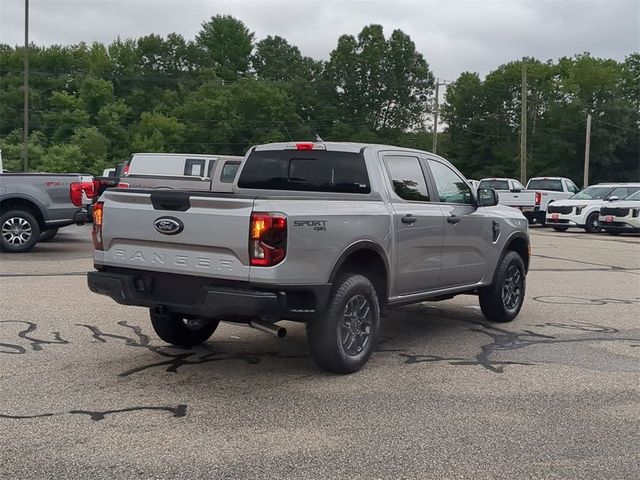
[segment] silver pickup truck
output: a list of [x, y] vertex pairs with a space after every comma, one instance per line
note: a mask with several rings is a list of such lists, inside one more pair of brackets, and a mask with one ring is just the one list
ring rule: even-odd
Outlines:
[[25, 252], [33, 248], [38, 242], [50, 240], [57, 232], [59, 228], [76, 223], [83, 223], [86, 219], [86, 211], [82, 208], [92, 194], [93, 186], [91, 181], [85, 181], [88, 177], [78, 174], [32, 173], [2, 173], [0, 177], [0, 250], [13, 253]]
[[342, 374], [360, 370], [376, 347], [383, 307], [447, 299], [462, 293], [479, 295], [481, 310], [489, 321], [505, 322], [516, 318], [523, 303], [530, 252], [527, 221], [519, 211], [497, 205], [497, 193], [491, 189], [473, 191], [461, 174], [446, 160], [430, 153], [397, 147], [365, 144], [299, 142], [254, 146], [243, 160], [233, 193], [143, 190], [107, 190], [94, 209], [95, 271], [88, 274], [89, 288], [122, 304], [149, 307], [152, 325], [161, 340], [184, 347], [200, 344], [210, 337], [221, 320], [246, 323], [258, 329], [284, 335], [285, 330], [274, 323], [282, 319], [306, 322], [311, 355], [321, 368]]

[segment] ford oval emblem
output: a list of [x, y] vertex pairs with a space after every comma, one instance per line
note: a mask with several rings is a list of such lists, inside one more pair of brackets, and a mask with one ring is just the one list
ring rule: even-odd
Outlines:
[[155, 220], [153, 225], [156, 231], [163, 234], [170, 235], [174, 235], [179, 233], [184, 229], [184, 225], [179, 219], [172, 217], [160, 217]]

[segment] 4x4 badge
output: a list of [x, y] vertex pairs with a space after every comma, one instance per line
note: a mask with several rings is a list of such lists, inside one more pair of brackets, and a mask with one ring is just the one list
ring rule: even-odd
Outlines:
[[170, 235], [174, 235], [179, 233], [184, 229], [184, 225], [179, 219], [172, 217], [160, 217], [155, 220], [153, 224], [156, 231], [163, 234]]

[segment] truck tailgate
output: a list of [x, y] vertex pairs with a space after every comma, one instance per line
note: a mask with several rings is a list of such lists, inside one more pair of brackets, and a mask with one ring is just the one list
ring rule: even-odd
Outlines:
[[520, 209], [528, 209], [533, 210], [535, 206], [535, 192], [531, 191], [523, 191], [515, 193], [507, 191], [498, 191], [499, 203], [502, 205], [508, 206]]
[[247, 281], [249, 276], [248, 239], [250, 219], [254, 198], [248, 196], [180, 191], [122, 190], [107, 190], [102, 198], [104, 202], [104, 212], [102, 232], [104, 251], [96, 250], [94, 259], [105, 265], [206, 276], [222, 279]]

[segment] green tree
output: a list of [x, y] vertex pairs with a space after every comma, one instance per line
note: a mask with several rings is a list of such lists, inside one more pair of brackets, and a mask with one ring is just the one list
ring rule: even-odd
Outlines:
[[173, 152], [180, 148], [184, 140], [184, 134], [186, 129], [185, 125], [174, 117], [168, 116], [158, 112], [144, 112], [141, 117], [139, 122], [134, 126], [131, 146], [134, 151], [159, 152]]
[[394, 31], [389, 40], [385, 39], [381, 25], [371, 25], [364, 28], [356, 38], [346, 35], [340, 37], [337, 48], [332, 52], [324, 74], [326, 80], [329, 84], [325, 93], [336, 103], [338, 119], [354, 126], [365, 126], [373, 130], [419, 128], [423, 123], [432, 94], [434, 79], [423, 56], [415, 50], [415, 45], [408, 36], [398, 29]]
[[202, 52], [201, 61], [202, 66], [213, 69], [217, 76], [227, 81], [234, 80], [242, 76], [246, 76], [249, 70], [250, 58], [253, 47], [254, 34], [239, 20], [227, 15], [217, 15], [202, 24], [202, 28], [196, 37], [196, 43]]

